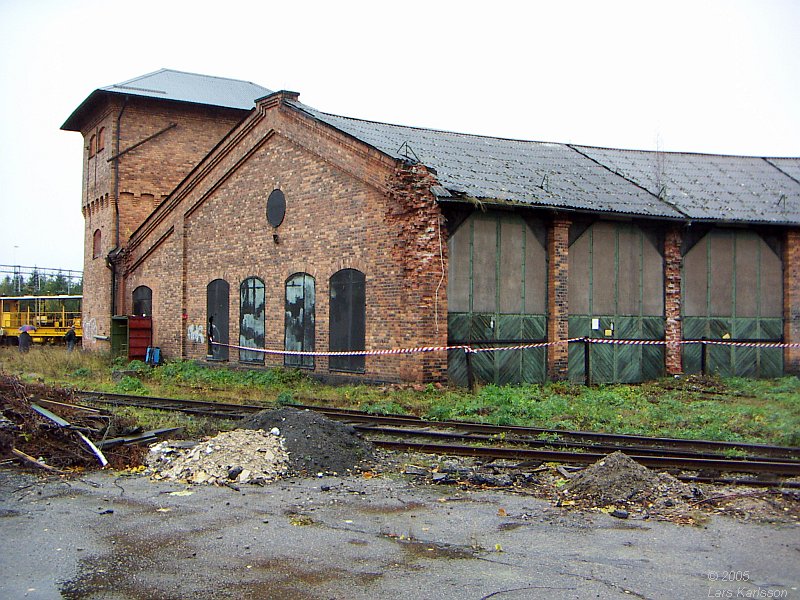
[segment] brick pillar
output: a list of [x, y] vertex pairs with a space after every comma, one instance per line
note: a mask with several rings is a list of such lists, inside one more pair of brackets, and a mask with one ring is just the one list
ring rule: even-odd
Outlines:
[[666, 320], [665, 333], [666, 339], [665, 366], [667, 375], [676, 375], [682, 373], [682, 347], [679, 343], [682, 339], [681, 306], [681, 266], [682, 258], [681, 254], [682, 232], [678, 226], [674, 226], [667, 231], [664, 242], [664, 270], [665, 314]]
[[[547, 339], [549, 343], [565, 341], [569, 338], [568, 320], [569, 314], [568, 300], [569, 280], [569, 257], [568, 253], [570, 220], [562, 218], [555, 218], [548, 228], [547, 244], [548, 260], [548, 298]], [[566, 380], [568, 376], [568, 344], [564, 343], [547, 347], [547, 372], [549, 380]]]
[[[784, 339], [786, 343], [800, 343], [800, 230], [793, 229], [786, 232], [783, 261], [783, 295]], [[788, 374], [800, 374], [800, 348], [784, 348], [784, 372]]]

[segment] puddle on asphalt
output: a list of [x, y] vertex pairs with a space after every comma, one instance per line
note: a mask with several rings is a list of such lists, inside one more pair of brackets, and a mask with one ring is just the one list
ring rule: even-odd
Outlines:
[[395, 542], [410, 556], [416, 558], [443, 559], [471, 559], [476, 558], [475, 549], [434, 542], [428, 542], [406, 537], [387, 534], [383, 534], [382, 537]]

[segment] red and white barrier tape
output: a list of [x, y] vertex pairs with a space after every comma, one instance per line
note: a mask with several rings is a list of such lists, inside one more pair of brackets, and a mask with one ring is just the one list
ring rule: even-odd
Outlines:
[[701, 344], [718, 345], [738, 347], [783, 348], [800, 348], [800, 343], [765, 342], [751, 342], [716, 340], [688, 340], [684, 341], [681, 341], [682, 344]]
[[339, 351], [297, 351], [277, 350], [258, 348], [229, 344], [225, 344], [211, 341], [212, 345], [272, 355], [315, 356], [367, 356], [396, 355], [422, 353], [442, 351], [456, 349], [463, 349], [470, 352], [470, 346], [446, 346], [424, 347], [381, 350]]
[[466, 353], [482, 353], [504, 351], [514, 351], [547, 347], [578, 342], [584, 342], [594, 344], [627, 345], [668, 345], [672, 346], [679, 345], [704, 344], [739, 347], [768, 348], [800, 348], [800, 343], [764, 342], [749, 342], [718, 340], [679, 340], [669, 342], [665, 340], [627, 340], [608, 338], [587, 338], [579, 337], [560, 341], [478, 348], [467, 345], [443, 346], [433, 346], [379, 350], [341, 351], [294, 351], [257, 348], [211, 341], [211, 345], [271, 355], [313, 356], [369, 356], [404, 355], [455, 350], [462, 350]]
[[574, 341], [584, 341], [591, 343], [621, 345], [696, 345], [702, 344], [737, 347], [770, 348], [800, 348], [800, 343], [764, 342], [731, 341], [725, 340], [678, 340], [674, 341], [658, 340], [627, 340], [608, 338], [578, 338]]
[[[620, 345], [665, 345], [668, 343], [664, 340], [625, 340], [609, 338], [578, 338], [578, 341], [585, 341], [589, 343], [609, 344]], [[673, 342], [677, 344], [681, 342]]]
[[[512, 351], [528, 349], [542, 348], [575, 342], [584, 340], [582, 338], [571, 338], [566, 340], [551, 342], [546, 342], [508, 346], [502, 346], [483, 348], [474, 348], [466, 346], [460, 346], [463, 348], [469, 348], [469, 352], [474, 353], [478, 353], [502, 351], [508, 350]], [[459, 346], [450, 348], [459, 348]]]

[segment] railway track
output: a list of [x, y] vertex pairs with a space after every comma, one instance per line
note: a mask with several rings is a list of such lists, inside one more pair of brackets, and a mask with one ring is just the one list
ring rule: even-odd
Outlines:
[[[515, 460], [525, 463], [550, 462], [585, 465], [593, 463], [612, 452], [622, 451], [641, 464], [653, 468], [698, 471], [698, 476], [686, 478], [711, 480], [718, 479], [721, 473], [745, 473], [770, 477], [781, 476], [800, 476], [800, 448], [740, 443], [650, 437], [512, 426], [501, 426], [455, 421], [426, 421], [417, 417], [400, 415], [373, 415], [359, 411], [294, 404], [294, 408], [314, 410], [331, 418], [351, 424], [378, 446], [394, 450]], [[258, 405], [229, 404], [206, 401], [157, 398], [81, 391], [78, 396], [85, 401], [122, 406], [134, 406], [231, 419], [242, 418], [269, 407]], [[747, 483], [777, 483], [760, 480]]]

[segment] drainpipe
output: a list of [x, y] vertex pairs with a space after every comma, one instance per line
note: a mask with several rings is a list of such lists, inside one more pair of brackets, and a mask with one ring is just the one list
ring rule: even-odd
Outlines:
[[116, 255], [112, 260], [111, 255], [117, 253], [120, 247], [120, 235], [119, 186], [119, 157], [121, 133], [121, 120], [128, 103], [129, 97], [125, 96], [123, 105], [118, 114], [116, 120], [115, 140], [114, 181], [115, 228], [114, 235], [115, 248], [112, 251], [107, 259], [107, 265], [111, 270], [112, 281], [111, 290], [111, 318], [116, 315], [117, 274], [115, 261]]

